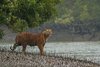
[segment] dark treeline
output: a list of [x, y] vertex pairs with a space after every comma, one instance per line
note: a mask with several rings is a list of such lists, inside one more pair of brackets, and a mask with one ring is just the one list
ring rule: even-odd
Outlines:
[[91, 34], [94, 36], [96, 32], [100, 32], [100, 7], [99, 9], [100, 5], [100, 0], [64, 0], [64, 1], [59, 4], [61, 5], [58, 5], [58, 8], [59, 14], [55, 21], [57, 24], [57, 22], [65, 24], [69, 27], [68, 29], [70, 30], [68, 31], [74, 34], [78, 34], [83, 35], [88, 34], [92, 35]]

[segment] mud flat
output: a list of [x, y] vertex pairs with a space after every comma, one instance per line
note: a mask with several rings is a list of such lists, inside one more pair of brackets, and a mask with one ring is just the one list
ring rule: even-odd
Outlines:
[[48, 56], [50, 55], [41, 56], [37, 54], [27, 53], [25, 54], [18, 52], [2, 51], [0, 51], [0, 67], [100, 67], [100, 65], [96, 63], [90, 62], [92, 61], [82, 60], [75, 59], [73, 58], [74, 59], [70, 58], [65, 58], [58, 56]]

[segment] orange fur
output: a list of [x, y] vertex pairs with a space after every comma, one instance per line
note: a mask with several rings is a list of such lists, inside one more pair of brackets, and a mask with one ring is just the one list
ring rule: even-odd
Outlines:
[[40, 50], [40, 54], [43, 55], [44, 55], [44, 46], [47, 39], [52, 33], [52, 30], [51, 29], [47, 29], [41, 32], [36, 34], [37, 33], [23, 32], [21, 33], [16, 36], [15, 41], [15, 45], [14, 43], [13, 48], [10, 49], [14, 51], [15, 50], [17, 46], [22, 46], [23, 47], [22, 51], [25, 52], [27, 45], [34, 46], [38, 46], [39, 50]]

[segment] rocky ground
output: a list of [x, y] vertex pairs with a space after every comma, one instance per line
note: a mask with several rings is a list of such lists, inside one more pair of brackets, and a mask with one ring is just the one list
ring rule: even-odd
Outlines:
[[85, 61], [74, 59], [69, 58], [65, 58], [58, 56], [60, 57], [56, 56], [51, 56], [47, 55], [45, 56], [41, 56], [37, 54], [33, 54], [29, 53], [24, 54], [17, 52], [2, 51], [0, 51], [0, 67], [100, 67], [100, 65], [89, 61]]

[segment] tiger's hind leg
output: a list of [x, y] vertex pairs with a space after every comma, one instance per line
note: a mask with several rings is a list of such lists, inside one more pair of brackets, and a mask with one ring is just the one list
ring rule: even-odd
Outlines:
[[15, 43], [12, 48], [11, 46], [10, 48], [13, 52], [15, 50], [17, 46], [18, 46], [20, 45]]
[[25, 54], [25, 51], [27, 46], [28, 45], [24, 44], [22, 46], [22, 53]]

